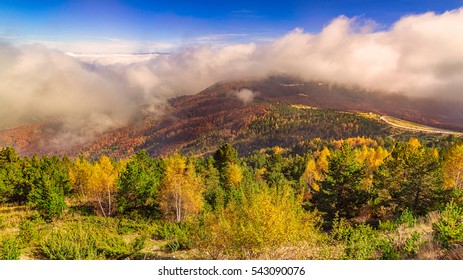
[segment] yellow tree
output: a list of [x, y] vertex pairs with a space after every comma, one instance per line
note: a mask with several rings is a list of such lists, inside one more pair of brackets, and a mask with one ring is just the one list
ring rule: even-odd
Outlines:
[[447, 153], [445, 157], [444, 164], [444, 175], [445, 183], [446, 187], [450, 188], [463, 189], [463, 144], [459, 144], [452, 147]]
[[75, 161], [73, 166], [70, 169], [69, 174], [71, 182], [78, 192], [81, 200], [87, 201], [88, 199], [87, 193], [88, 187], [88, 183], [92, 175], [93, 169], [92, 164], [87, 161], [84, 157], [82, 157]]
[[328, 171], [328, 165], [329, 161], [328, 158], [329, 158], [331, 154], [328, 148], [327, 147], [323, 147], [325, 148], [321, 151], [316, 163], [317, 163], [317, 169], [320, 173]]
[[197, 241], [197, 246], [206, 252], [213, 258], [248, 259], [273, 258], [284, 256], [288, 257], [288, 253], [298, 255], [298, 251], [301, 246], [314, 243], [318, 236], [318, 217], [303, 210], [299, 197], [295, 196], [292, 188], [284, 185], [273, 187], [255, 185], [245, 189], [241, 189], [237, 196], [232, 197], [228, 205], [219, 211], [206, 213], [204, 220], [204, 232]]
[[82, 199], [93, 204], [98, 207], [104, 217], [113, 215], [113, 203], [116, 190], [116, 181], [118, 177], [120, 169], [123, 167], [123, 162], [120, 162], [119, 166], [114, 165], [108, 157], [102, 156], [99, 161], [93, 164], [89, 163], [86, 159], [82, 158], [78, 159], [74, 164], [74, 166], [70, 171], [70, 175], [71, 181], [76, 188], [78, 189]]
[[224, 171], [226, 180], [228, 186], [236, 186], [242, 181], [243, 177], [242, 171], [239, 165], [235, 163], [230, 163], [225, 169]]
[[357, 162], [365, 165], [366, 169], [367, 177], [364, 182], [364, 187], [367, 188], [371, 187], [373, 183], [373, 174], [376, 169], [384, 162], [384, 159], [390, 154], [380, 146], [376, 148], [368, 147], [366, 145], [362, 145], [361, 147], [355, 150]]
[[309, 159], [302, 177], [302, 181], [308, 186], [308, 192], [305, 196], [307, 197], [305, 198], [310, 198], [310, 194], [311, 190], [318, 191], [319, 191], [319, 186], [317, 182], [321, 181], [322, 175], [318, 169], [316, 163], [314, 159]]
[[309, 188], [308, 192], [315, 191], [315, 192], [319, 191], [319, 186], [317, 182], [323, 181], [323, 173], [328, 170], [328, 159], [330, 155], [330, 152], [328, 148], [324, 147], [323, 151], [320, 151], [318, 156], [316, 160], [314, 159], [309, 159], [306, 166], [305, 170], [302, 176], [302, 181], [307, 184]]
[[159, 197], [159, 205], [166, 218], [178, 222], [184, 221], [203, 210], [204, 204], [202, 194], [204, 189], [204, 185], [201, 179], [196, 173], [195, 169], [192, 163], [187, 163], [187, 159], [183, 156], [178, 154], [172, 156], [165, 159], [166, 165], [165, 173]]
[[119, 172], [118, 170], [107, 156], [102, 156], [98, 162], [94, 164], [92, 175], [90, 178], [88, 186], [88, 191], [93, 201], [97, 202], [98, 205], [104, 217], [113, 215], [113, 203], [114, 197], [116, 190], [116, 180], [118, 176]]

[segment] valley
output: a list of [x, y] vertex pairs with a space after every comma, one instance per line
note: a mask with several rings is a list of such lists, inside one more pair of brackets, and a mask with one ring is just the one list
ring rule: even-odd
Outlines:
[[[83, 143], [75, 144], [64, 143], [56, 136], [64, 133], [56, 120], [45, 121], [21, 126], [11, 129], [0, 131], [0, 146], [14, 146], [21, 155], [46, 154], [64, 154], [72, 156], [82, 154], [92, 157], [97, 157], [104, 154], [117, 157], [126, 157], [136, 151], [143, 149], [154, 155], [165, 155], [175, 151], [205, 155], [210, 154], [223, 143], [227, 142], [235, 145], [240, 152], [245, 154], [254, 149], [277, 145], [290, 147], [302, 141], [317, 138], [328, 140], [360, 136], [372, 137], [377, 136], [434, 133], [436, 138], [440, 134], [448, 134], [447, 129], [462, 130], [463, 113], [455, 109], [459, 104], [454, 102], [440, 102], [433, 99], [413, 99], [397, 95], [389, 95], [320, 82], [309, 82], [285, 76], [275, 76], [260, 80], [220, 82], [196, 94], [176, 97], [156, 106], [148, 105], [140, 109], [139, 115], [126, 125], [101, 133]], [[420, 123], [437, 129], [419, 129], [410, 122]], [[398, 119], [409, 120], [410, 124], [400, 123], [402, 130], [396, 124]], [[396, 117], [370, 118], [369, 113], [376, 115], [387, 115]], [[249, 96], [239, 96], [238, 93], [246, 89]], [[424, 138], [435, 137], [429, 135]]]

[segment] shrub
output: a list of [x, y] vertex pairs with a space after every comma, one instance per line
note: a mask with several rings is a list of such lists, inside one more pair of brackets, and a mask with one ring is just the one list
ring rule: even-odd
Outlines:
[[277, 249], [288, 248], [296, 248], [303, 242], [316, 240], [319, 233], [319, 220], [317, 216], [306, 212], [301, 208], [300, 202], [294, 195], [292, 190], [288, 187], [270, 188], [264, 185], [251, 187], [242, 191], [241, 195], [231, 198], [227, 206], [220, 211], [206, 214], [203, 221], [203, 227], [197, 231], [197, 246], [211, 258], [246, 259], [254, 259], [266, 254], [270, 258], [274, 258], [274, 254], [277, 254]]
[[169, 223], [165, 223], [157, 228], [155, 232], [155, 238], [169, 241], [162, 248], [166, 250], [172, 252], [180, 250], [186, 250], [191, 248], [192, 244], [191, 231], [189, 225], [184, 223], [178, 224]]
[[135, 218], [122, 218], [118, 221], [117, 228], [117, 232], [120, 234], [134, 233], [142, 230], [147, 227], [147, 225], [145, 221], [137, 217], [133, 217]]
[[21, 253], [21, 248], [19, 242], [17, 238], [12, 236], [7, 236], [2, 242], [0, 249], [0, 256], [2, 260], [19, 260]]
[[413, 232], [410, 237], [406, 240], [404, 246], [403, 245], [403, 250], [406, 256], [410, 258], [411, 257], [415, 256], [418, 252], [420, 247], [421, 241], [421, 234], [418, 232]]
[[380, 242], [377, 232], [368, 225], [362, 224], [353, 229], [350, 234], [346, 239], [345, 256], [346, 259], [360, 260], [365, 259], [374, 259], [378, 257], [378, 250]]
[[86, 223], [79, 221], [77, 222], [72, 222], [60, 228], [51, 231], [42, 241], [39, 247], [40, 252], [42, 256], [48, 259], [61, 260], [105, 259], [123, 259], [138, 252], [143, 248], [145, 240], [144, 236], [139, 237], [131, 242], [127, 242], [123, 240], [122, 236], [118, 235], [116, 229], [112, 227], [101, 227], [91, 221]]
[[438, 241], [444, 248], [449, 249], [453, 243], [454, 244], [459, 243], [463, 241], [463, 209], [459, 206], [453, 202], [449, 202], [446, 206], [441, 215], [438, 221], [432, 225], [434, 232], [434, 239]]
[[379, 245], [380, 250], [381, 252], [380, 259], [385, 260], [399, 260], [401, 259], [401, 255], [400, 253], [395, 247], [393, 238], [388, 238], [390, 239], [382, 239]]
[[23, 242], [27, 244], [31, 243], [33, 241], [38, 239], [38, 232], [36, 228], [34, 223], [28, 220], [22, 220], [19, 224], [19, 236], [18, 236], [21, 240]]
[[416, 219], [413, 214], [409, 209], [405, 209], [401, 214], [401, 215], [396, 221], [397, 224], [399, 225], [404, 224], [408, 227], [413, 227], [416, 223]]
[[380, 219], [378, 227], [380, 231], [391, 232], [395, 231], [398, 227], [397, 223], [394, 222], [390, 220], [381, 221]]

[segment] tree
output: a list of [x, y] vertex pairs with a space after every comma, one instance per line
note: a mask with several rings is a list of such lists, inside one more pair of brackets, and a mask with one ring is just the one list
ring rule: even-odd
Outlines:
[[25, 176], [31, 186], [31, 190], [28, 195], [28, 203], [36, 208], [45, 219], [50, 220], [60, 218], [63, 212], [66, 208], [65, 195], [70, 190], [70, 180], [67, 168], [57, 156], [51, 158], [44, 156], [41, 158], [33, 158], [29, 167], [26, 171]]
[[236, 186], [241, 182], [243, 178], [243, 174], [240, 166], [236, 163], [230, 163], [224, 170], [224, 175], [226, 179], [226, 182], [228, 186]]
[[205, 204], [206, 209], [215, 210], [224, 206], [226, 198], [225, 190], [221, 187], [220, 180], [220, 175], [218, 171], [215, 167], [215, 161], [212, 156], [202, 161], [199, 165], [198, 175], [203, 179], [205, 185], [205, 189], [203, 193], [206, 205]]
[[27, 197], [27, 193], [25, 194], [22, 193], [21, 188], [23, 179], [22, 166], [22, 161], [13, 148], [8, 147], [0, 150], [0, 202], [26, 202]]
[[204, 205], [202, 194], [204, 190], [204, 184], [201, 179], [196, 173], [194, 166], [191, 162], [187, 164], [187, 160], [183, 155], [176, 154], [165, 159], [166, 166], [165, 171], [165, 175], [162, 181], [162, 185], [159, 197], [159, 205], [164, 214], [167, 219], [179, 222], [184, 221], [197, 214], [203, 209]]
[[116, 180], [119, 176], [119, 172], [123, 169], [123, 165], [115, 166], [108, 157], [102, 156], [99, 161], [93, 164], [89, 163], [86, 159], [82, 158], [77, 160], [70, 172], [70, 177], [72, 182], [78, 190], [84, 201], [89, 202], [98, 208], [102, 215], [106, 217], [114, 214], [114, 204], [116, 189]]
[[221, 172], [230, 164], [232, 163], [236, 163], [238, 160], [238, 152], [229, 144], [227, 143], [222, 146], [214, 153], [213, 157], [215, 161], [216, 168]]
[[116, 189], [116, 180], [118, 176], [119, 172], [108, 157], [102, 156], [98, 162], [94, 166], [93, 171], [89, 179], [88, 192], [91, 198], [98, 203], [99, 208], [101, 211], [104, 217], [110, 216], [114, 213], [113, 205]]
[[439, 155], [435, 149], [423, 147], [418, 140], [413, 138], [407, 143], [397, 143], [394, 147], [390, 155], [385, 159], [383, 164], [374, 173], [375, 208], [377, 208], [379, 218], [387, 218], [394, 214], [400, 213], [408, 209], [415, 215], [423, 215], [432, 210], [444, 202], [445, 198], [443, 187], [443, 175]]
[[444, 158], [444, 166], [443, 164], [444, 169], [445, 183], [446, 187], [451, 188], [463, 190], [463, 144], [459, 144], [452, 146], [446, 154]]
[[311, 158], [307, 161], [304, 172], [301, 177], [301, 182], [303, 185], [307, 185], [307, 196], [311, 197], [311, 193], [320, 191], [319, 181], [320, 182], [324, 179], [323, 174], [326, 174], [328, 170], [328, 159], [330, 155], [330, 151], [325, 147], [319, 154], [317, 159]]
[[300, 180], [302, 188], [302, 192], [304, 195], [304, 200], [310, 200], [311, 197], [312, 199], [312, 193], [314, 192], [318, 192], [320, 189], [318, 183], [321, 179], [321, 175], [318, 171], [316, 165], [316, 163], [314, 159], [309, 159], [306, 165], [306, 168]]
[[353, 150], [345, 141], [339, 150], [335, 151], [329, 160], [327, 171], [322, 173], [324, 178], [321, 182], [320, 191], [314, 194], [314, 201], [315, 205], [321, 212], [325, 213], [325, 218], [329, 221], [333, 220], [337, 214], [341, 218], [345, 218], [350, 219], [356, 217], [360, 214], [360, 210], [365, 206], [368, 200], [368, 192], [363, 187], [363, 182], [366, 177], [365, 166], [357, 161]]
[[245, 259], [258, 259], [266, 256], [272, 258], [279, 257], [283, 247], [286, 258], [289, 251], [299, 248], [303, 241], [314, 240], [319, 233], [317, 217], [305, 211], [301, 207], [299, 197], [295, 196], [294, 191], [288, 186], [267, 187], [264, 182], [260, 185], [254, 183], [245, 188], [235, 189], [235, 194], [224, 208], [212, 213], [205, 213], [203, 234], [198, 239], [198, 247], [214, 258]]
[[164, 171], [164, 162], [159, 159], [153, 159], [144, 151], [138, 151], [126, 165], [125, 169], [120, 175], [117, 181], [118, 190], [117, 193], [117, 203], [119, 212], [123, 213], [134, 210], [139, 209], [146, 213], [153, 214], [158, 211], [158, 196]]
[[213, 156], [215, 166], [219, 172], [222, 185], [226, 187], [235, 186], [240, 182], [242, 178], [242, 174], [238, 164], [238, 152], [231, 145], [227, 143], [220, 147]]
[[73, 185], [81, 199], [87, 202], [89, 198], [88, 193], [88, 187], [89, 181], [93, 171], [93, 165], [87, 161], [84, 157], [80, 157], [80, 158], [76, 160], [72, 166], [69, 171], [69, 176]]

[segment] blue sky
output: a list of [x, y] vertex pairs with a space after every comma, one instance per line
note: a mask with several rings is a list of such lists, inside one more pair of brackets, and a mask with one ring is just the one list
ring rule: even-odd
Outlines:
[[399, 1], [367, 0], [338, 1], [330, 0], [296, 1], [251, 1], [204, 1], [180, 0], [160, 1], [88, 0], [61, 1], [57, 0], [42, 1], [0, 0], [0, 40], [16, 44], [33, 43], [37, 42], [64, 51], [89, 51], [93, 49], [97, 52], [126, 51], [137, 52], [170, 51], [181, 46], [196, 44], [220, 44], [261, 42], [282, 36], [296, 28], [301, 28], [308, 32], [317, 33], [332, 20], [341, 15], [376, 21], [379, 29], [388, 29], [391, 25], [402, 17], [409, 14], [418, 14], [430, 11], [440, 13], [463, 6], [463, 0], [403, 0]]

